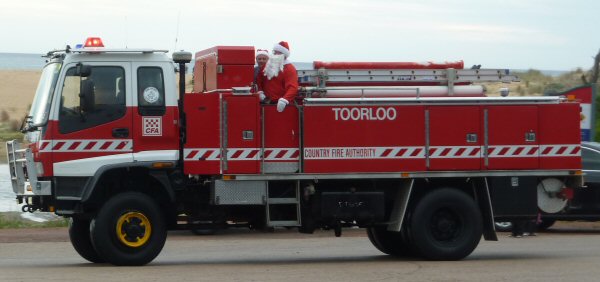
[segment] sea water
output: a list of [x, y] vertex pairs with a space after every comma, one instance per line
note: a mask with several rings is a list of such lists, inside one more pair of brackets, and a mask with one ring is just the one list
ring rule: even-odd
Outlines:
[[0, 70], [41, 70], [46, 62], [46, 58], [41, 57], [42, 54], [32, 54], [10, 53], [0, 53]]
[[[8, 164], [0, 164], [0, 212], [22, 212], [22, 204], [17, 204], [16, 199], [15, 193], [13, 192], [10, 177]], [[42, 222], [46, 221], [50, 219], [54, 219], [59, 218], [51, 213], [45, 213], [37, 212], [35, 213], [22, 213], [21, 217], [34, 221], [38, 222]]]

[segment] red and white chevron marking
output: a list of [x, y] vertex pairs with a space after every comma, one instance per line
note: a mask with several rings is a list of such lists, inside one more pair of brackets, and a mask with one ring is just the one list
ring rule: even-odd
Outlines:
[[264, 153], [264, 160], [267, 161], [298, 161], [299, 159], [300, 154], [300, 150], [297, 148], [265, 148]]
[[430, 146], [429, 149], [429, 158], [433, 159], [456, 158], [480, 158], [481, 148], [480, 146]]
[[40, 145], [39, 150], [42, 152], [114, 152], [128, 152], [132, 151], [132, 139], [86, 139], [84, 140], [51, 140], [53, 141], [44, 140], [40, 141]]
[[540, 145], [540, 157], [572, 157], [581, 155], [581, 145], [565, 144], [563, 145]]
[[198, 161], [199, 160], [206, 160], [211, 161], [220, 160], [221, 156], [220, 151], [220, 149], [184, 149], [184, 160], [189, 161], [194, 160]]
[[[299, 149], [295, 148], [266, 148], [264, 151], [264, 161], [299, 161]], [[221, 159], [221, 150], [217, 148], [205, 149], [195, 149], [189, 148], [184, 150], [184, 160], [189, 161], [198, 161], [202, 160], [209, 161], [216, 161]], [[246, 160], [260, 160], [261, 156], [259, 148], [227, 148], [227, 160], [231, 161]]]
[[513, 158], [518, 157], [522, 158], [527, 157], [537, 157], [540, 155], [538, 154], [539, 146], [537, 145], [496, 145], [492, 146], [488, 146], [488, 158]]

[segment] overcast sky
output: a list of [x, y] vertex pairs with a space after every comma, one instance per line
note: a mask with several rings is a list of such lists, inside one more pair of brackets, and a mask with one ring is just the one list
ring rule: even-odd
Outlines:
[[488, 68], [570, 70], [580, 67], [590, 69], [593, 57], [600, 49], [600, 1], [590, 0], [455, 0], [451, 1], [433, 0], [312, 0], [298, 1], [246, 0], [176, 0], [172, 1], [130, 0], [2, 0], [0, 4], [0, 52], [41, 53], [83, 42], [87, 36], [100, 36], [107, 47], [130, 48], [183, 49], [194, 52], [217, 45], [247, 45], [271, 49], [274, 43], [283, 40], [289, 41], [291, 52], [290, 60], [299, 62], [326, 61], [448, 61], [464, 60], [466, 66], [480, 64]]

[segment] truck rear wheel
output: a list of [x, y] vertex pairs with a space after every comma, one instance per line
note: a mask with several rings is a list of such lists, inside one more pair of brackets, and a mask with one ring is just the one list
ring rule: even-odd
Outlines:
[[143, 265], [149, 263], [159, 254], [163, 247], [166, 239], [166, 227], [164, 217], [155, 201], [145, 194], [136, 192], [127, 192], [115, 196], [105, 204], [91, 224], [91, 234], [92, 242], [99, 255], [107, 261], [115, 265]]
[[386, 227], [380, 226], [367, 228], [367, 234], [369, 239], [374, 246], [380, 251], [386, 254], [396, 256], [410, 256], [414, 253], [409, 246], [406, 241], [402, 236], [402, 233], [398, 232], [394, 232], [386, 230]]
[[90, 234], [90, 221], [88, 220], [76, 218], [71, 218], [69, 222], [69, 234], [70, 240], [74, 248], [79, 255], [85, 259], [93, 263], [102, 263], [106, 261], [100, 257], [94, 248], [91, 241]]
[[482, 235], [482, 218], [480, 210], [473, 199], [465, 193], [456, 189], [448, 188], [441, 188], [427, 194], [419, 200], [410, 219], [410, 226], [409, 230], [411, 239], [416, 251], [424, 258], [432, 260], [459, 260], [469, 255], [479, 243]]

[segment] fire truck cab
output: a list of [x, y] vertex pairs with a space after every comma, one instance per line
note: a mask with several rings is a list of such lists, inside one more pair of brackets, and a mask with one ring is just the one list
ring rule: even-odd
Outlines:
[[[252, 228], [295, 227], [301, 232], [310, 233], [317, 229], [332, 229], [340, 237], [343, 227], [364, 227], [372, 244], [384, 253], [399, 256], [411, 255], [436, 260], [457, 260], [469, 255], [483, 238], [495, 241], [494, 220], [536, 217], [538, 191], [546, 182], [561, 183], [548, 193], [558, 197], [581, 185], [579, 126], [579, 103], [560, 97], [485, 97], [485, 88], [472, 82], [517, 80], [508, 70], [463, 70], [463, 63], [315, 63], [312, 70], [299, 70], [300, 94], [282, 113], [273, 104], [262, 104], [252, 89], [254, 48], [246, 46], [219, 46], [196, 53], [194, 60], [194, 91], [185, 94], [185, 64], [191, 60], [191, 53], [175, 52], [171, 60], [163, 50], [104, 49], [100, 40], [91, 38], [84, 47], [50, 52], [24, 131], [30, 144], [22, 149], [16, 140], [7, 143], [14, 192], [26, 211], [52, 212], [71, 219], [69, 233], [73, 246], [82, 257], [92, 262], [108, 262], [118, 265], [144, 265], [159, 255], [169, 230], [188, 229], [203, 232], [238, 224]], [[180, 70], [178, 90], [176, 69]]]

